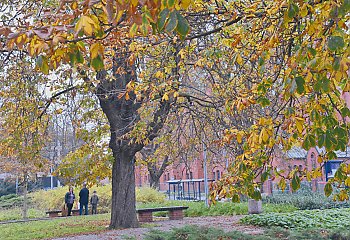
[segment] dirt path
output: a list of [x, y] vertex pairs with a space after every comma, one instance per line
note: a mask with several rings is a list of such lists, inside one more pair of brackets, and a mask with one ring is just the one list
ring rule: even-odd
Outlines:
[[186, 218], [183, 220], [158, 220], [151, 223], [146, 227], [137, 228], [131, 229], [113, 230], [95, 234], [84, 235], [61, 238], [54, 239], [56, 240], [93, 240], [97, 239], [104, 240], [109, 240], [114, 239], [119, 240], [125, 239], [126, 236], [133, 237], [139, 240], [143, 239], [143, 235], [153, 229], [163, 230], [166, 231], [172, 228], [176, 228], [181, 227], [187, 225], [194, 225], [211, 227], [220, 228], [226, 231], [233, 231], [235, 230], [254, 235], [263, 233], [263, 230], [260, 228], [252, 226], [248, 226], [239, 224], [239, 220], [244, 216], [231, 216], [227, 217], [219, 216], [217, 217], [196, 217]]

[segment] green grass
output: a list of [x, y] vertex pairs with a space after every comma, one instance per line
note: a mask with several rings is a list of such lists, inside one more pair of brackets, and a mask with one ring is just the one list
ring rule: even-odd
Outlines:
[[[6, 209], [0, 210], [0, 221], [17, 220], [22, 219], [22, 209], [18, 208], [15, 208], [11, 209]], [[28, 209], [28, 218], [39, 218], [44, 217], [46, 216], [45, 211], [34, 209]]]
[[104, 231], [109, 224], [110, 216], [109, 214], [98, 214], [100, 215], [79, 216], [66, 218], [47, 220], [37, 221], [33, 221], [22, 223], [12, 223], [8, 224], [0, 225], [0, 230], [1, 234], [0, 238], [4, 240], [29, 239], [44, 239], [49, 238], [60, 237], [70, 235], [93, 233]]

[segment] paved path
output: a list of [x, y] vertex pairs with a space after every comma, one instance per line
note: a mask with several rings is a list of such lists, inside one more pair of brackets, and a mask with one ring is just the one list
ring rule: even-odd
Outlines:
[[113, 230], [102, 232], [101, 233], [84, 235], [59, 238], [54, 240], [93, 240], [97, 239], [102, 240], [110, 240], [114, 239], [119, 240], [126, 239], [122, 237], [128, 236], [134, 237], [138, 240], [142, 240], [144, 234], [148, 232], [152, 229], [156, 229], [166, 231], [172, 228], [182, 227], [186, 225], [194, 225], [221, 228], [226, 231], [233, 231], [235, 230], [254, 235], [263, 233], [262, 229], [257, 227], [251, 226], [242, 225], [238, 223], [240, 218], [244, 216], [220, 216], [216, 217], [198, 217], [184, 218], [184, 220], [157, 220], [152, 223], [146, 224], [150, 227], [145, 227], [129, 229]]

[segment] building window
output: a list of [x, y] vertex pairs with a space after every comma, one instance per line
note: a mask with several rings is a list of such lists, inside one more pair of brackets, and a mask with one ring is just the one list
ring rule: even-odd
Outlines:
[[186, 179], [189, 179], [189, 175], [190, 174], [186, 173]]
[[170, 174], [168, 172], [167, 177], [167, 179], [170, 180]]
[[193, 172], [190, 172], [190, 179], [193, 179]]
[[220, 178], [220, 171], [218, 170], [216, 171], [217, 179], [218, 181]]
[[216, 179], [216, 175], [214, 171], [212, 174], [213, 174], [213, 179], [215, 180]]
[[165, 172], [164, 177], [164, 181], [168, 180], [167, 179], [167, 176]]

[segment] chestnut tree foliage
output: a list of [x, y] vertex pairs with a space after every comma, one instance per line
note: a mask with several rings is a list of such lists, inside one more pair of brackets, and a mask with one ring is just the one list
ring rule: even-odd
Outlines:
[[[282, 190], [286, 185], [286, 180], [290, 180], [292, 189], [299, 189], [301, 177], [309, 179], [319, 177], [320, 169], [305, 173], [301, 176], [294, 171], [286, 174], [278, 171], [271, 164], [271, 156], [276, 146], [286, 150], [295, 145], [300, 145], [306, 149], [317, 146], [325, 149], [326, 153], [317, 160], [321, 163], [336, 156], [334, 151], [345, 150], [348, 143], [348, 119], [350, 112], [343, 98], [349, 90], [349, 36], [348, 32], [350, 0], [323, 1], [315, 0], [211, 1], [193, 0], [69, 0], [35, 2], [37, 1], [17, 1], [16, 8], [13, 1], [2, 1], [3, 12], [0, 29], [4, 65], [13, 52], [23, 52], [36, 59], [37, 69], [46, 74], [69, 69], [73, 82], [70, 86], [65, 80], [58, 80], [49, 103], [61, 94], [75, 90], [85, 93], [84, 97], [94, 98], [101, 108], [86, 118], [107, 120], [108, 124], [104, 129], [110, 132], [109, 146], [112, 156], [112, 204], [111, 227], [137, 227], [135, 206], [134, 173], [135, 154], [156, 138], [166, 122], [169, 114], [178, 113], [189, 115], [193, 122], [203, 126], [196, 135], [206, 145], [228, 146], [237, 156], [225, 178], [215, 184], [211, 197], [229, 197], [239, 201], [239, 194], [246, 194], [255, 199], [261, 198], [257, 187], [270, 176], [279, 177]], [[350, 186], [349, 168], [343, 163], [332, 181], [339, 186]], [[343, 189], [335, 197], [341, 200], [348, 199], [348, 189]], [[329, 182], [325, 189], [327, 196], [333, 189]], [[81, 104], [81, 108], [87, 107], [93, 109], [92, 104]], [[34, 8], [22, 8], [29, 4], [38, 6]], [[85, 154], [90, 148], [80, 149]], [[173, 111], [180, 108], [187, 110]], [[213, 131], [205, 130], [212, 127]]]

